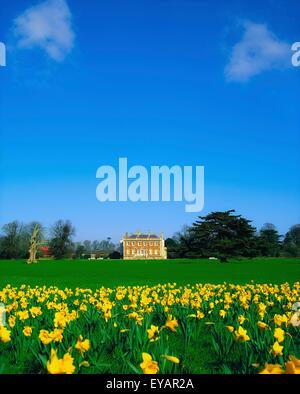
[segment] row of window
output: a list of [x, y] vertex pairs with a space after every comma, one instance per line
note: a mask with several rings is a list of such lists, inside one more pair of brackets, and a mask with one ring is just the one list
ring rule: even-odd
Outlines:
[[[137, 241], [137, 245], [140, 246], [141, 246], [143, 242], [143, 246], [145, 246], [149, 244], [151, 246], [155, 245], [156, 246], [160, 243], [157, 241], [142, 241], [144, 242], [140, 241]], [[126, 242], [127, 246], [131, 246], [129, 245], [135, 246], [136, 241], [128, 241]]]
[[[134, 255], [141, 255], [146, 256], [146, 250], [142, 249], [135, 249], [131, 251], [131, 254]], [[153, 251], [150, 249], [148, 254], [151, 255], [153, 255]], [[154, 254], [157, 255], [158, 255], [158, 250], [154, 250]], [[128, 249], [127, 254], [128, 255], [130, 255], [130, 251]]]

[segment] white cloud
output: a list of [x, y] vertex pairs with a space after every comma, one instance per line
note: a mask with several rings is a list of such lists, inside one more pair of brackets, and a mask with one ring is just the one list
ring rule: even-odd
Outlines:
[[37, 47], [42, 49], [47, 53], [49, 57], [56, 61], [62, 61], [65, 57], [73, 48], [75, 36], [73, 31], [71, 22], [72, 16], [68, 6], [65, 0], [48, 0], [29, 8], [15, 19], [13, 29], [14, 34], [17, 40], [17, 48], [29, 49]]
[[244, 33], [241, 40], [233, 46], [229, 62], [225, 68], [225, 74], [227, 81], [242, 82], [249, 80], [252, 77], [265, 71], [277, 68], [278, 69], [284, 68], [288, 66], [290, 61], [290, 45], [285, 42], [278, 39], [268, 28], [265, 24], [257, 24], [248, 21], [243, 23]]

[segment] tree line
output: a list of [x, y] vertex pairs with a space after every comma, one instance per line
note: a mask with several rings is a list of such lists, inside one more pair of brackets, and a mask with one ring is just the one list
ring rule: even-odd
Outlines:
[[[103, 257], [116, 258], [120, 258], [119, 246], [111, 242], [111, 237], [101, 241], [93, 240], [95, 241], [86, 240], [83, 242], [74, 242], [73, 238], [75, 234], [75, 228], [69, 220], [58, 220], [48, 231], [40, 222], [32, 222], [28, 224], [24, 224], [18, 221], [14, 221], [6, 224], [2, 227], [0, 237], [0, 258], [5, 259], [27, 259], [29, 252], [29, 248], [30, 240], [33, 230], [36, 225], [39, 227], [38, 238], [38, 242], [41, 246], [44, 242], [49, 248], [49, 254], [57, 259], [64, 258], [87, 258], [94, 253], [96, 257], [100, 255]], [[38, 251], [39, 257], [42, 255], [41, 251]]]
[[281, 256], [292, 257], [300, 257], [300, 224], [294, 224], [284, 236], [280, 235], [274, 224], [266, 223], [259, 231], [254, 227], [249, 220], [240, 215], [236, 215], [234, 210], [212, 212], [205, 216], [201, 216], [189, 227], [184, 227], [182, 231], [177, 233], [171, 238], [166, 239], [166, 244], [169, 258], [205, 258], [214, 257], [225, 262], [231, 257], [277, 257]]
[[[190, 226], [186, 226], [171, 238], [167, 238], [165, 242], [168, 250], [168, 258], [205, 258], [214, 257], [224, 262], [231, 257], [277, 257], [281, 256], [292, 257], [300, 257], [300, 224], [293, 225], [285, 235], [281, 235], [273, 224], [267, 223], [259, 231], [255, 228], [250, 220], [236, 214], [234, 210], [212, 212], [205, 216], [201, 216]], [[99, 241], [94, 241], [74, 242], [75, 228], [70, 221], [59, 220], [47, 231], [41, 223], [33, 222], [25, 225], [17, 221], [10, 222], [3, 226], [0, 236], [0, 258], [7, 259], [27, 258], [31, 235], [35, 226], [39, 226], [38, 241], [40, 245], [45, 239], [49, 248], [49, 252], [55, 259], [66, 258], [86, 258], [93, 254], [97, 257], [121, 258], [121, 246], [113, 244], [109, 238]]]

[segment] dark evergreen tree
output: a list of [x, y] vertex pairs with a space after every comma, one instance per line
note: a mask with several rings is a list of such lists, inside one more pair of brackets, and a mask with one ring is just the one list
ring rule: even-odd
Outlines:
[[179, 247], [179, 243], [173, 238], [167, 238], [165, 241], [165, 245], [167, 248], [168, 259], [169, 258], [171, 259], [178, 258]]
[[200, 217], [192, 226], [189, 231], [190, 235], [189, 242], [190, 251], [188, 253], [189, 257], [201, 258], [202, 257], [215, 257], [219, 258], [221, 262], [226, 262], [231, 257], [255, 257], [258, 253], [257, 244], [257, 240], [255, 236], [256, 229], [250, 225], [251, 221], [244, 218], [240, 215], [235, 215], [233, 210], [229, 210], [224, 212], [213, 212], [205, 216]]

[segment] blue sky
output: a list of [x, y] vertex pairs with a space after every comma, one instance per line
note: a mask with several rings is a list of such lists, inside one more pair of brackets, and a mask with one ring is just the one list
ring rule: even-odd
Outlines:
[[168, 236], [195, 220], [196, 214], [184, 212], [184, 202], [99, 203], [94, 195], [98, 181], [95, 176], [98, 167], [105, 164], [116, 166], [119, 157], [127, 157], [130, 165], [205, 165], [205, 206], [200, 216], [214, 210], [234, 209], [249, 218], [259, 227], [266, 222], [273, 222], [283, 234], [293, 224], [300, 222], [300, 196], [299, 163], [300, 137], [299, 114], [300, 68], [292, 67], [290, 45], [300, 39], [299, 15], [300, 6], [298, 1], [264, 1], [140, 1], [85, 2], [77, 0], [21, 1], [9, 2], [1, 14], [0, 39], [7, 45], [7, 66], [0, 68], [0, 130], [1, 134], [0, 225], [15, 219], [25, 222], [38, 220], [49, 226], [59, 218], [70, 219], [77, 228], [76, 240], [101, 239], [109, 236], [117, 242], [125, 231], [145, 230], [162, 231]]

